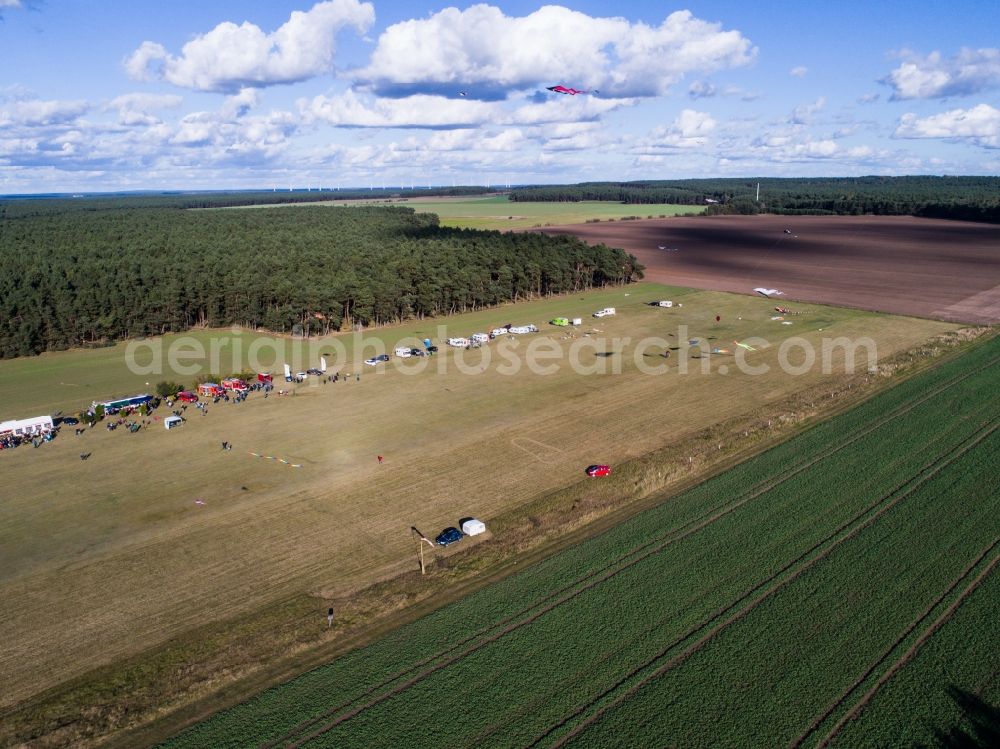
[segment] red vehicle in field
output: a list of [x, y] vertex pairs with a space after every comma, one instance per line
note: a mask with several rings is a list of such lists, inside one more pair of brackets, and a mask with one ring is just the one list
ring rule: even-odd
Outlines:
[[201, 383], [198, 387], [198, 394], [202, 396], [213, 398], [222, 396], [225, 394], [225, 390], [220, 384], [209, 382]]
[[269, 373], [257, 373], [257, 382], [264, 384], [269, 384], [273, 382], [273, 376]]
[[222, 381], [222, 387], [226, 390], [230, 390], [236, 392], [246, 392], [249, 388], [246, 382], [238, 378], [227, 378]]
[[612, 470], [609, 465], [598, 464], [600, 465], [591, 465], [586, 470], [587, 475], [593, 477], [602, 477], [611, 475]]
[[198, 396], [196, 393], [189, 391], [182, 391], [177, 393], [176, 400], [186, 403], [194, 403], [199, 401]]

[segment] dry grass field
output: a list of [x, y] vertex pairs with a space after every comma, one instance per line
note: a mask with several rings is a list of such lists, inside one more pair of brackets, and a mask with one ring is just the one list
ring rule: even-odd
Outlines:
[[[820, 349], [821, 338], [869, 336], [882, 359], [956, 326], [943, 323], [804, 304], [782, 326], [769, 300], [643, 284], [509, 306], [438, 321], [417, 321], [368, 333], [385, 341], [390, 352], [396, 340], [439, 336], [438, 323], [446, 323], [448, 335], [466, 335], [505, 323], [536, 323], [541, 332], [464, 354], [464, 366], [452, 350], [423, 361], [392, 362], [376, 369], [356, 366], [354, 343], [344, 343], [351, 361], [331, 361], [331, 369], [362, 376], [324, 385], [303, 382], [287, 397], [252, 395], [246, 403], [210, 405], [206, 416], [189, 407], [185, 426], [168, 432], [158, 423], [135, 434], [96, 427], [78, 438], [68, 428], [51, 444], [0, 452], [5, 499], [0, 505], [0, 610], [2, 708], [98, 666], [122, 659], [202, 625], [252, 612], [303, 590], [323, 601], [411, 568], [414, 547], [408, 528], [414, 524], [430, 535], [470, 514], [486, 520], [581, 479], [588, 463], [615, 463], [656, 450], [713, 424], [840, 376], [843, 356], [834, 355], [831, 375], [814, 368], [792, 377], [778, 367], [780, 343], [795, 335]], [[120, 349], [0, 362], [0, 411], [39, 411], [47, 396], [63, 410], [101, 395], [130, 394], [136, 379], [122, 364]], [[692, 347], [686, 375], [678, 372], [688, 336], [731, 352], [709, 356]], [[545, 322], [555, 316], [585, 318], [576, 338]], [[770, 367], [768, 374], [750, 375], [737, 368], [733, 352], [744, 353], [747, 364]], [[536, 367], [555, 367], [549, 375], [514, 366], [534, 347]], [[745, 352], [732, 343], [753, 336], [770, 341]], [[75, 389], [54, 384], [80, 380], [115, 392]], [[669, 297], [684, 307], [660, 310], [644, 302]], [[596, 321], [589, 313], [608, 305], [619, 314]], [[662, 339], [643, 350], [638, 343], [650, 336]], [[669, 360], [660, 356], [665, 346], [678, 347]], [[800, 349], [789, 356], [794, 365], [802, 362]], [[574, 372], [570, 354], [587, 373]]]
[[589, 221], [613, 221], [628, 218], [660, 218], [700, 213], [704, 210], [700, 205], [650, 204], [635, 205], [612, 201], [547, 202], [511, 202], [505, 194], [463, 197], [406, 197], [375, 200], [320, 200], [310, 203], [292, 203], [229, 207], [220, 210], [240, 210], [264, 207], [293, 207], [306, 205], [399, 205], [412, 208], [418, 212], [438, 214], [442, 226], [480, 229], [509, 230], [572, 224], [583, 224]]

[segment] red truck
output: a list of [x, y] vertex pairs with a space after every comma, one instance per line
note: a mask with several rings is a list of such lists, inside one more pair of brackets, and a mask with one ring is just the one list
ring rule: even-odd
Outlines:
[[225, 390], [220, 384], [209, 382], [201, 383], [198, 387], [198, 394], [207, 397], [220, 397], [225, 394]]
[[222, 381], [222, 387], [226, 390], [230, 390], [236, 392], [246, 392], [249, 388], [246, 382], [238, 378], [227, 378]]

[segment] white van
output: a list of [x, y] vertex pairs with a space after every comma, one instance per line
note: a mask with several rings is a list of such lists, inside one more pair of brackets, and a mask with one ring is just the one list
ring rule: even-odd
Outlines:
[[594, 313], [593, 312], [593, 316], [599, 318], [607, 316], [612, 316], [616, 314], [616, 309], [612, 307], [608, 307], [610, 308], [605, 308]]
[[397, 357], [406, 358], [412, 356], [412, 351], [411, 347], [400, 346], [395, 348], [394, 352]]

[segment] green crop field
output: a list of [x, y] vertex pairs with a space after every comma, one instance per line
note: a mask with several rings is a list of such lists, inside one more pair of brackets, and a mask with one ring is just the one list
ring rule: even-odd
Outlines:
[[997, 704], [1000, 537], [1000, 476], [994, 460], [1000, 451], [1000, 338], [995, 338], [617, 527], [397, 631], [377, 644], [360, 649], [209, 720], [167, 742], [170, 747], [301, 746], [789, 746], [924, 745], [949, 737], [985, 735]]
[[[803, 304], [787, 326], [773, 319], [773, 302], [760, 298], [642, 284], [512, 305], [438, 320], [423, 320], [317, 343], [267, 338], [259, 357], [274, 365], [288, 355], [297, 369], [318, 365], [319, 353], [342, 352], [330, 358], [331, 371], [355, 376], [329, 384], [276, 385], [295, 396], [253, 394], [246, 403], [209, 405], [206, 416], [189, 407], [185, 426], [168, 432], [157, 421], [135, 434], [98, 425], [78, 437], [67, 427], [53, 443], [0, 451], [5, 499], [0, 505], [0, 608], [2, 708], [89, 671], [151, 649], [204, 625], [244, 617], [295, 596], [312, 596], [318, 605], [413, 568], [412, 524], [431, 532], [472, 514], [490, 523], [495, 518], [583, 480], [583, 467], [594, 462], [622, 463], [668, 447], [728, 419], [779, 407], [790, 396], [845, 379], [841, 350], [828, 374], [817, 364], [794, 377], [779, 367], [780, 344], [795, 336], [820, 350], [824, 337], [872, 338], [881, 361], [955, 327], [949, 324]], [[4, 419], [85, 408], [92, 400], [136, 394], [162, 378], [190, 382], [194, 376], [169, 367], [170, 354], [185, 336], [146, 341], [140, 364], [149, 364], [153, 344], [163, 345], [163, 374], [135, 374], [125, 365], [126, 346], [0, 361], [0, 413]], [[357, 360], [405, 342], [478, 332], [508, 322], [538, 324], [541, 332], [459, 355], [446, 348], [435, 359], [399, 360], [372, 369]], [[187, 340], [185, 352], [202, 346], [205, 352], [178, 361], [218, 375], [248, 366], [257, 336], [201, 331]], [[745, 354], [748, 364], [769, 369], [757, 375], [738, 370], [734, 343], [752, 336], [770, 341]], [[558, 315], [585, 319], [576, 334], [545, 323]], [[535, 371], [510, 366], [536, 347], [542, 355]], [[616, 475], [600, 489], [616, 496], [636, 489]], [[232, 366], [210, 367], [212, 343], [222, 343], [220, 360]], [[645, 303], [670, 297], [684, 306], [661, 310]], [[617, 306], [617, 316], [596, 320], [590, 313], [605, 306]], [[678, 372], [683, 355], [690, 354], [688, 375]], [[730, 353], [709, 355], [715, 345]]]
[[[438, 214], [443, 226], [477, 229], [494, 229], [501, 230], [530, 228], [538, 226], [579, 224], [595, 220], [607, 221], [634, 218], [657, 218], [703, 212], [703, 207], [690, 205], [660, 204], [627, 204], [611, 201], [547, 202], [513, 202], [501, 196], [421, 198], [366, 201], [342, 201], [328, 200], [315, 203], [283, 204], [283, 207], [293, 208], [300, 205], [326, 204], [331, 205], [402, 205], [414, 208], [417, 212]], [[241, 206], [233, 208], [206, 210], [240, 210], [257, 208], [262, 206]]]

